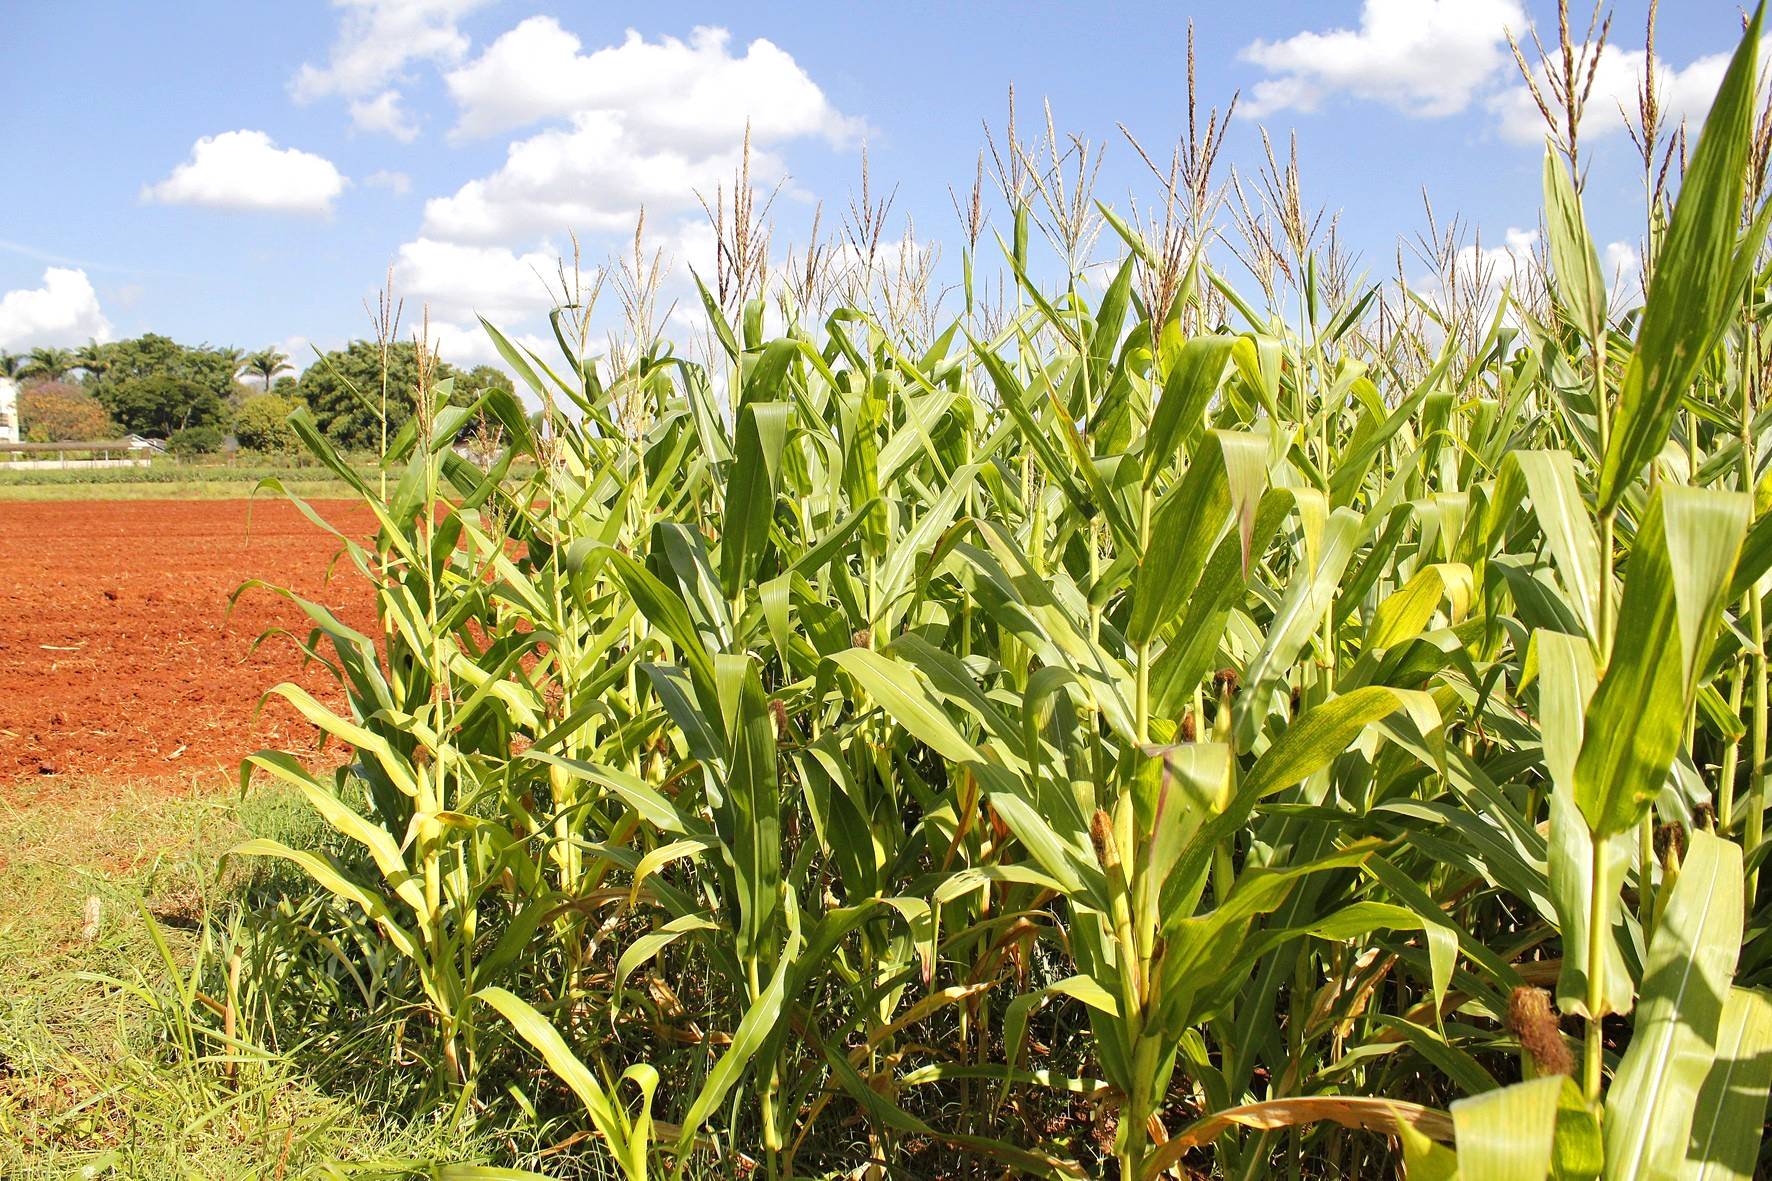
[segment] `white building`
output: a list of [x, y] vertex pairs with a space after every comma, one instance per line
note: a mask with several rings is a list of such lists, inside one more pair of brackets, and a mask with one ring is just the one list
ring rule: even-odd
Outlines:
[[0, 376], [0, 443], [15, 443], [20, 441], [18, 397], [18, 386], [12, 379]]

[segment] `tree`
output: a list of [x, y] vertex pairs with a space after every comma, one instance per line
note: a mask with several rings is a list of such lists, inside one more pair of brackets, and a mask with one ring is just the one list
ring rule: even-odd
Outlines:
[[61, 442], [95, 440], [115, 436], [116, 429], [105, 409], [95, 398], [80, 388], [64, 382], [38, 382], [26, 387], [18, 396], [22, 437], [31, 442]]
[[223, 440], [223, 433], [219, 426], [202, 425], [185, 428], [174, 432], [169, 439], [169, 446], [175, 456], [185, 459], [201, 454], [213, 453], [218, 450]]
[[40, 347], [32, 349], [21, 371], [21, 376], [27, 380], [37, 381], [60, 382], [75, 368], [74, 355], [65, 348]]
[[114, 385], [133, 379], [159, 375], [167, 375], [187, 380], [210, 389], [220, 398], [226, 398], [232, 389], [237, 366], [232, 358], [235, 351], [186, 346], [159, 334], [146, 334], [141, 337], [99, 345], [99, 358], [104, 366], [103, 378], [97, 385]]
[[233, 424], [233, 432], [241, 448], [262, 453], [288, 453], [296, 450], [299, 440], [286, 421], [296, 404], [291, 400], [272, 393], [261, 393], [247, 398], [236, 413]]
[[[297, 389], [310, 408], [320, 428], [336, 445], [350, 449], [377, 450], [382, 438], [383, 379], [381, 346], [371, 341], [358, 340], [340, 350], [326, 353], [303, 371]], [[410, 341], [389, 345], [386, 380], [386, 425], [389, 438], [413, 414], [419, 377], [416, 350]], [[458, 374], [454, 368], [440, 361], [432, 367], [431, 380], [436, 383]], [[458, 387], [451, 401], [461, 404], [473, 397]]]
[[[454, 392], [450, 402], [459, 405], [470, 404], [490, 388], [514, 390], [514, 383], [509, 375], [493, 366], [481, 364], [466, 372], [456, 374]], [[458, 441], [468, 441], [478, 438], [486, 419], [477, 415], [464, 424], [458, 435]], [[490, 444], [496, 441], [496, 429], [492, 438], [484, 441]]]
[[475, 398], [484, 390], [490, 388], [501, 388], [514, 391], [514, 382], [507, 373], [490, 365], [480, 364], [464, 373], [459, 373], [456, 377], [456, 388], [458, 392], [465, 390]]
[[270, 393], [274, 376], [278, 374], [292, 369], [288, 356], [274, 348], [266, 348], [248, 355], [238, 371], [261, 377], [265, 393]]
[[227, 364], [230, 377], [237, 376], [246, 363], [248, 355], [244, 350], [237, 347], [215, 347], [205, 344], [198, 347], [200, 351], [208, 352], [214, 354], [218, 360]]
[[99, 380], [110, 366], [106, 356], [105, 348], [94, 339], [74, 352], [73, 357], [74, 367], [84, 372], [88, 381]]
[[26, 362], [26, 358], [18, 354], [0, 351], [0, 377], [15, 380], [21, 379]]
[[88, 387], [124, 429], [161, 438], [188, 426], [224, 424], [229, 397], [234, 393], [236, 365], [229, 351], [202, 347], [192, 348], [155, 333], [99, 346], [93, 359], [103, 365], [102, 376]]
[[221, 427], [227, 418], [227, 407], [221, 396], [212, 388], [193, 380], [162, 373], [103, 385], [98, 395], [108, 411], [125, 430], [142, 435], [167, 438], [179, 431], [197, 427]]

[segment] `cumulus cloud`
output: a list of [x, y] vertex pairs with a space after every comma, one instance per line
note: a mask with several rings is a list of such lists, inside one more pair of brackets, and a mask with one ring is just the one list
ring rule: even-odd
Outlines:
[[785, 149], [798, 141], [841, 147], [859, 137], [863, 125], [839, 112], [793, 56], [764, 39], [737, 47], [724, 29], [698, 28], [686, 38], [646, 39], [631, 31], [620, 42], [594, 49], [550, 17], [532, 17], [512, 28], [444, 79], [458, 107], [455, 139], [517, 133], [498, 168], [427, 200], [419, 232], [399, 250], [395, 280], [410, 297], [426, 301], [462, 360], [490, 360], [473, 317], [478, 312], [505, 327], [521, 327], [552, 304], [546, 281], [556, 273], [557, 244], [576, 232], [592, 258], [629, 237], [643, 207], [647, 214], [648, 247], [661, 246], [679, 265], [669, 282], [683, 278], [682, 263], [713, 253], [691, 227], [702, 223], [697, 195], [730, 183], [739, 168], [747, 126], [751, 136], [751, 182], [766, 190], [787, 176]]
[[[1547, 262], [1539, 255], [1540, 237], [1538, 231], [1508, 227], [1499, 246], [1466, 245], [1457, 250], [1452, 263], [1457, 284], [1466, 291], [1481, 290], [1480, 306], [1492, 310], [1505, 287], [1511, 289], [1515, 296], [1530, 301], [1541, 289], [1546, 277], [1543, 269]], [[1635, 245], [1619, 239], [1608, 243], [1601, 250], [1601, 266], [1615, 312], [1641, 301], [1641, 260]], [[1436, 292], [1444, 291], [1440, 279], [1431, 277], [1421, 280], [1421, 289]]]
[[[429, 322], [429, 338], [431, 347], [440, 359], [459, 368], [468, 369], [481, 365], [489, 365], [510, 373], [510, 368], [495, 348], [482, 325], [474, 319], [462, 324], [434, 318]], [[558, 345], [551, 337], [544, 340], [539, 334], [515, 332], [500, 324], [500, 328], [512, 342], [545, 358], [552, 358], [558, 353]], [[520, 381], [518, 387], [520, 396], [527, 396], [529, 392]]]
[[188, 160], [177, 166], [167, 178], [142, 190], [143, 201], [236, 209], [311, 214], [327, 214], [348, 181], [325, 157], [293, 148], [281, 149], [264, 131], [238, 130], [198, 139]]
[[390, 84], [402, 80], [410, 63], [426, 61], [448, 66], [463, 59], [469, 48], [469, 38], [459, 29], [459, 21], [489, 0], [332, 0], [342, 14], [340, 28], [325, 65], [303, 64], [291, 80], [291, 93], [299, 103], [336, 95], [351, 100], [352, 119], [361, 130], [389, 133], [408, 140], [417, 129], [400, 114], [398, 91]]
[[838, 143], [859, 133], [860, 123], [839, 113], [792, 56], [766, 39], [753, 40], [739, 56], [731, 51], [731, 35], [721, 28], [697, 27], [687, 41], [668, 36], [651, 43], [630, 29], [622, 43], [582, 54], [580, 40], [551, 17], [529, 18], [493, 42], [476, 60], [447, 74], [448, 88], [461, 110], [454, 136], [485, 136], [544, 120], [593, 110], [617, 113], [630, 132], [685, 148], [717, 146], [741, 135], [748, 121], [754, 137], [762, 142], [817, 134]]
[[1538, 254], [1540, 239], [1537, 231], [1508, 226], [1498, 244], [1484, 244], [1494, 240], [1480, 237], [1459, 247], [1449, 259], [1422, 259], [1437, 270], [1414, 278], [1413, 288], [1451, 315], [1453, 302], [1476, 308], [1481, 316], [1491, 316], [1505, 288], [1518, 299], [1531, 303], [1542, 291], [1543, 272]]
[[[1502, 138], [1525, 144], [1541, 144], [1547, 129], [1506, 45], [1507, 29], [1523, 34], [1529, 20], [1519, 0], [1363, 0], [1358, 27], [1302, 32], [1282, 40], [1253, 42], [1238, 55], [1273, 75], [1257, 83], [1238, 110], [1255, 118], [1288, 109], [1311, 112], [1336, 95], [1384, 103], [1412, 115], [1435, 117], [1457, 114], [1474, 106], [1489, 111]], [[1646, 67], [1646, 52], [1607, 44], [1599, 57], [1580, 133], [1590, 140], [1623, 132], [1626, 123], [1621, 111], [1635, 112]], [[1721, 52], [1696, 58], [1682, 68], [1657, 62], [1657, 87], [1668, 126], [1701, 121], [1716, 93], [1731, 55]]]
[[[568, 127], [544, 131], [509, 145], [504, 165], [491, 175], [468, 182], [451, 195], [427, 201], [423, 232], [438, 239], [485, 243], [555, 233], [569, 227], [587, 233], [630, 230], [641, 206], [658, 212], [695, 206], [697, 191], [710, 191], [716, 183], [730, 180], [740, 161], [740, 140], [730, 141], [724, 149], [692, 151], [633, 133], [615, 111], [587, 111], [573, 116]], [[753, 149], [751, 176], [766, 185], [783, 175], [784, 163], [770, 152]]]
[[1523, 27], [1526, 18], [1518, 0], [1363, 0], [1358, 29], [1337, 28], [1322, 32], [1305, 31], [1280, 41], [1255, 41], [1239, 56], [1276, 76], [1258, 83], [1239, 109], [1255, 118], [1286, 109], [1313, 111], [1331, 95], [1341, 94], [1386, 103], [1414, 116], [1445, 116], [1464, 111], [1500, 68], [1511, 67], [1505, 29]]
[[1535, 252], [1539, 238], [1537, 231], [1530, 231], [1515, 227], [1507, 227], [1501, 246], [1483, 247], [1473, 244], [1462, 247], [1455, 256], [1455, 265], [1463, 281], [1482, 284], [1493, 295], [1498, 295], [1503, 287], [1511, 285], [1517, 289], [1537, 275]]
[[474, 323], [477, 314], [496, 321], [518, 319], [553, 306], [547, 281], [556, 273], [558, 254], [542, 248], [520, 254], [502, 246], [467, 245], [421, 237], [400, 247], [395, 265], [395, 285], [401, 292], [428, 305], [432, 314], [443, 321]]
[[1641, 263], [1637, 248], [1628, 242], [1615, 241], [1607, 244], [1603, 252], [1602, 263], [1604, 269], [1609, 275], [1620, 276], [1633, 274], [1640, 270]]
[[349, 107], [353, 124], [358, 130], [388, 134], [401, 142], [410, 142], [418, 136], [418, 128], [401, 106], [402, 96], [397, 90], [387, 89], [368, 99], [353, 100]]
[[[1635, 113], [1646, 68], [1646, 53], [1641, 50], [1623, 50], [1608, 44], [1602, 51], [1594, 72], [1593, 88], [1582, 117], [1580, 133], [1587, 141], [1625, 131], [1624, 111]], [[1695, 132], [1716, 94], [1731, 56], [1725, 52], [1699, 57], [1681, 69], [1657, 61], [1657, 91], [1669, 126], [1676, 126], [1682, 118], [1691, 122]], [[1547, 130], [1542, 117], [1523, 80], [1490, 98], [1488, 103], [1503, 137], [1521, 143], [1542, 143]], [[1540, 89], [1545, 88], [1540, 74]]]
[[0, 350], [19, 351], [36, 347], [69, 346], [95, 339], [103, 342], [112, 338], [112, 327], [101, 308], [97, 294], [83, 269], [50, 266], [44, 272], [41, 287], [9, 291], [0, 297]]
[[423, 233], [437, 239], [483, 243], [528, 240], [569, 227], [588, 233], [629, 229], [642, 206], [661, 213], [695, 206], [697, 193], [733, 176], [747, 126], [753, 144], [752, 176], [763, 185], [785, 176], [785, 165], [770, 146], [805, 137], [840, 145], [859, 132], [860, 123], [841, 114], [791, 56], [767, 41], [755, 41], [737, 56], [724, 29], [698, 28], [686, 42], [672, 37], [649, 43], [631, 31], [622, 43], [584, 54], [579, 38], [548, 17], [534, 17], [503, 35], [478, 58], [447, 76], [461, 112], [456, 135], [484, 135], [548, 119], [558, 124], [509, 144], [503, 168], [427, 203]]
[[1615, 306], [1622, 304], [1626, 306], [1639, 302], [1643, 298], [1641, 257], [1635, 245], [1624, 241], [1613, 241], [1606, 245], [1602, 253], [1602, 270], [1608, 281]]
[[278, 380], [285, 376], [298, 376], [315, 361], [315, 343], [307, 336], [300, 334], [293, 334], [284, 338], [272, 346], [287, 357], [290, 370], [278, 375]]

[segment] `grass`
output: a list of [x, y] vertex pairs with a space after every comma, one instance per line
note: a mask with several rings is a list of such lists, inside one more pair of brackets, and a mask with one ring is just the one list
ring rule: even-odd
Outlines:
[[[129, 483], [125, 482], [89, 483], [71, 481], [52, 483], [20, 483], [0, 481], [0, 502], [105, 501], [178, 499], [239, 499], [249, 495], [254, 484], [234, 480], [187, 479], [173, 481]], [[353, 490], [342, 481], [319, 479], [292, 479], [284, 484], [291, 494], [307, 499], [333, 499], [353, 496]]]
[[[146, 468], [9, 470], [0, 463], [0, 502], [84, 500], [234, 499], [249, 496], [262, 480], [276, 477], [290, 494], [305, 499], [340, 499], [357, 495], [348, 484], [316, 464], [250, 463], [237, 466], [180, 463], [161, 459]], [[376, 465], [345, 457], [360, 478], [376, 482]], [[520, 478], [528, 469], [519, 463], [511, 474]]]
[[[263, 479], [276, 477], [296, 496], [321, 499], [352, 495], [347, 483], [313, 464], [253, 461], [237, 465], [189, 464], [163, 458], [146, 467], [99, 469], [46, 469], [10, 470], [0, 464], [0, 501], [184, 499], [236, 498], [249, 494]], [[358, 466], [358, 472], [367, 478], [374, 469]]]
[[[284, 1059], [268, 1054], [240, 1066], [231, 1084], [224, 1064], [180, 1056], [171, 1008], [150, 1001], [175, 995], [175, 972], [188, 970], [213, 924], [249, 889], [274, 890], [276, 880], [220, 869], [221, 854], [247, 836], [274, 836], [304, 844], [315, 835], [313, 823], [290, 794], [272, 789], [239, 797], [222, 783], [195, 780], [176, 794], [159, 785], [56, 780], [36, 801], [0, 803], [0, 1012], [0, 1175], [14, 1181], [75, 1177], [231, 1179], [297, 1177], [336, 1163], [455, 1158], [472, 1147], [430, 1125], [386, 1122], [346, 1093], [325, 1093]], [[140, 985], [140, 994], [100, 980], [100, 976]], [[170, 967], [162, 960], [155, 930], [173, 959]]]

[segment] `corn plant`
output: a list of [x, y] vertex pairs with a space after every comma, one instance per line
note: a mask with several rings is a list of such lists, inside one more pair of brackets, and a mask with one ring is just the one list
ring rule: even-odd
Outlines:
[[[942, 1175], [1367, 1176], [1406, 1164], [1412, 1178], [1755, 1176], [1772, 1065], [1763, 863], [1768, 683], [1763, 612], [1772, 548], [1766, 474], [1764, 135], [1755, 138], [1757, 15], [1725, 78], [1676, 193], [1655, 194], [1647, 295], [1620, 314], [1586, 227], [1572, 148], [1546, 155], [1548, 262], [1539, 296], [1509, 290], [1479, 309], [1356, 282], [1302, 205], [1295, 169], [1275, 163], [1241, 257], [1263, 290], [1251, 301], [1212, 257], [1198, 143], [1166, 181], [1173, 220], [1157, 231], [1088, 197], [1088, 154], [1050, 134], [1046, 159], [1014, 140], [1002, 168], [1009, 219], [998, 305], [976, 300], [980, 214], [969, 221], [964, 311], [949, 321], [913, 314], [868, 253], [840, 283], [803, 278], [772, 303], [751, 265], [701, 290], [709, 356], [691, 361], [643, 324], [605, 357], [590, 350], [591, 295], [569, 284], [553, 355], [485, 329], [538, 412], [499, 389], [462, 408], [421, 375], [412, 420], [387, 442], [387, 491], [360, 480], [299, 411], [293, 427], [375, 515], [375, 535], [339, 543], [376, 600], [379, 633], [364, 636], [310, 602], [304, 648], [338, 677], [341, 709], [285, 685], [275, 690], [353, 757], [330, 781], [291, 753], [260, 752], [246, 763], [298, 789], [356, 852], [346, 856], [255, 841], [239, 850], [301, 865], [356, 935], [247, 961], [349, 987], [453, 1116], [555, 1141], [512, 1159], [650, 1175], [884, 1176], [901, 1163]], [[482, 470], [452, 446], [473, 421], [494, 461]], [[1065, 267], [1042, 281], [1030, 238], [1039, 225]], [[1086, 256], [1099, 228], [1118, 257]]]

